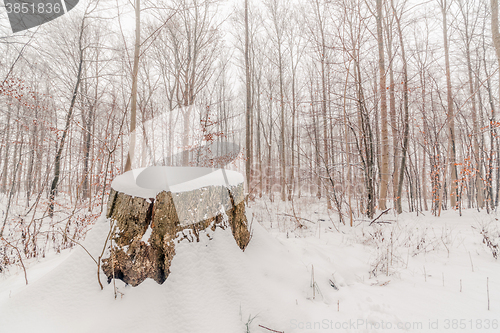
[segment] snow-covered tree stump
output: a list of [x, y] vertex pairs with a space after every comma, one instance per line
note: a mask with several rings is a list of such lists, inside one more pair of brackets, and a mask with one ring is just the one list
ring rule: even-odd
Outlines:
[[136, 287], [147, 278], [152, 278], [158, 283], [163, 283], [169, 275], [171, 262], [175, 254], [175, 244], [181, 241], [200, 241], [200, 231], [205, 230], [208, 237], [216, 228], [231, 229], [233, 236], [240, 249], [244, 250], [250, 239], [244, 204], [243, 176], [237, 172], [219, 170], [214, 172], [207, 168], [152, 167], [140, 170], [133, 170], [117, 177], [113, 182], [107, 209], [107, 217], [112, 220], [113, 228], [111, 235], [111, 249], [109, 258], [103, 259], [102, 268], [109, 281], [114, 277]]

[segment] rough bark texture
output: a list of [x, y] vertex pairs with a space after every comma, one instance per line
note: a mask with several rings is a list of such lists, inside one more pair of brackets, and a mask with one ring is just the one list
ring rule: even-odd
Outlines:
[[[108, 283], [113, 277], [120, 279], [133, 286], [137, 286], [147, 278], [151, 278], [161, 285], [169, 275], [171, 262], [175, 254], [175, 244], [184, 240], [192, 242], [200, 240], [200, 231], [208, 229], [207, 236], [217, 228], [225, 229], [229, 226], [237, 244], [243, 251], [247, 245], [251, 236], [248, 230], [244, 203], [238, 196], [243, 194], [243, 183], [239, 186], [228, 189], [228, 202], [222, 202], [223, 207], [230, 207], [225, 212], [213, 217], [205, 219], [199, 219], [200, 214], [207, 210], [198, 208], [221, 204], [220, 191], [217, 186], [204, 187], [193, 191], [178, 193], [162, 191], [154, 198], [149, 199], [136, 197], [112, 190], [109, 196], [108, 204], [107, 217], [114, 221], [114, 230], [112, 234], [112, 247], [110, 257], [103, 260], [102, 268], [108, 279]], [[142, 239], [150, 227], [150, 236], [147, 242]], [[239, 203], [235, 206], [235, 196]]]

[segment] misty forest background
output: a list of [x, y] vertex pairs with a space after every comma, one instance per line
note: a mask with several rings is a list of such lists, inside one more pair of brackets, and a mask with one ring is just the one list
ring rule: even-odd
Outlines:
[[[128, 169], [140, 166], [127, 163], [130, 127], [141, 133], [143, 123], [174, 110], [195, 110], [198, 121], [203, 125], [203, 141], [228, 140], [237, 143], [244, 149], [230, 167], [240, 167], [246, 175], [249, 204], [255, 199], [292, 201], [304, 197], [319, 197], [342, 223], [351, 224], [354, 218], [374, 217], [378, 208], [438, 215], [442, 210], [471, 208], [492, 211], [498, 206], [500, 189], [499, 90], [500, 35], [498, 28], [498, 0], [367, 1], [337, 0], [252, 0], [230, 1], [206, 0], [133, 1], [85, 0], [64, 17], [25, 32], [12, 35], [5, 16], [2, 21], [0, 43], [0, 185], [2, 209], [0, 224], [0, 268], [16, 261], [11, 254], [28, 257], [46, 254], [39, 241], [52, 244], [56, 251], [75, 245], [104, 209], [111, 180]], [[167, 155], [174, 153], [174, 137], [166, 135]], [[183, 122], [186, 134], [196, 126]], [[194, 165], [184, 159], [176, 165]], [[170, 116], [171, 124], [184, 121]]]

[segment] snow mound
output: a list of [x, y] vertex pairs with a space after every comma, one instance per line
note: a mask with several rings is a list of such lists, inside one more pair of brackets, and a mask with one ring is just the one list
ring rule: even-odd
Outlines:
[[[290, 312], [282, 310], [289, 304], [295, 304], [295, 298], [303, 298], [300, 291], [308, 276], [307, 269], [297, 261], [261, 227], [256, 224], [252, 241], [245, 252], [240, 251], [229, 230], [218, 229], [209, 235], [217, 241], [211, 241], [203, 234], [200, 242], [181, 242], [176, 245], [176, 255], [172, 263], [170, 276], [162, 286], [149, 279], [136, 288], [126, 286], [117, 279], [118, 297], [114, 299], [113, 284], [106, 284], [105, 276], [101, 273], [104, 290], [100, 290], [97, 280], [95, 263], [82, 248], [75, 248], [69, 256], [64, 256], [42, 276], [13, 292], [4, 291], [0, 283], [0, 314], [1, 332], [136, 332], [243, 332], [249, 316], [253, 317], [257, 315], [261, 323], [280, 322], [283, 328]], [[96, 259], [100, 254], [110, 227], [107, 220], [101, 217], [89, 234], [83, 245]], [[269, 250], [277, 255], [268, 256]]]

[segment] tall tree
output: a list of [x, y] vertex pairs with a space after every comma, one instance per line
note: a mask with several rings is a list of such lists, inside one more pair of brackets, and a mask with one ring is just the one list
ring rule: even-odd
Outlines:
[[378, 54], [380, 92], [380, 115], [381, 137], [381, 178], [379, 200], [379, 207], [382, 211], [386, 209], [386, 200], [388, 187], [389, 167], [389, 150], [388, 127], [387, 109], [386, 86], [385, 57], [384, 54], [383, 21], [383, 11], [382, 0], [377, 0], [376, 3], [377, 38], [378, 46]]
[[140, 16], [141, 12], [140, 5], [140, 0], [135, 0], [135, 34], [134, 55], [132, 77], [131, 106], [130, 119], [130, 132], [129, 153], [128, 153], [124, 171], [129, 171], [132, 167], [132, 162], [134, 158], [135, 153], [136, 137], [136, 121], [137, 117], [136, 113], [137, 107], [137, 88], [138, 76], [139, 64], [141, 39], [141, 21]]
[[273, 34], [276, 44], [276, 49], [278, 76], [279, 92], [280, 114], [280, 133], [279, 152], [280, 174], [280, 184], [281, 200], [286, 202], [286, 189], [287, 185], [286, 172], [286, 149], [285, 134], [286, 130], [285, 121], [285, 102], [285, 61], [284, 57], [285, 49], [285, 35], [286, 23], [289, 18], [288, 8], [289, 3], [276, 0], [268, 0], [266, 4], [270, 12], [272, 24]]
[[403, 145], [400, 169], [399, 167], [398, 185], [396, 197], [396, 209], [399, 215], [402, 213], [402, 205], [401, 203], [402, 189], [406, 167], [406, 161], [408, 149], [409, 133], [409, 112], [408, 89], [408, 76], [407, 63], [401, 23], [401, 17], [404, 10], [404, 5], [399, 16], [392, 0], [391, 1], [391, 5], [395, 15], [401, 50], [401, 55], [403, 66], [403, 106], [404, 112], [403, 125], [404, 129], [403, 134]]
[[[490, 0], [491, 12], [491, 27], [493, 43], [494, 45], [498, 63], [500, 67], [500, 34], [499, 29], [498, 8], [498, 0]], [[500, 85], [499, 88], [500, 90]]]
[[448, 144], [448, 151], [447, 164], [450, 169], [450, 204], [452, 208], [455, 208], [457, 204], [457, 197], [458, 193], [457, 180], [456, 150], [455, 133], [455, 118], [454, 111], [451, 79], [450, 62], [449, 56], [448, 33], [447, 14], [449, 7], [446, 0], [440, 0], [439, 5], [440, 3], [443, 25], [443, 41], [444, 47], [447, 93], [447, 122], [449, 131]]
[[470, 20], [470, 6], [472, 2], [468, 0], [460, 0], [459, 3], [460, 12], [463, 20], [465, 52], [467, 65], [468, 82], [470, 97], [471, 111], [473, 126], [473, 155], [475, 162], [475, 174], [476, 200], [478, 208], [484, 208], [484, 188], [482, 172], [482, 154], [479, 147], [479, 141], [478, 137], [480, 136], [478, 119], [477, 115], [478, 113], [476, 103], [476, 94], [474, 86], [474, 77], [472, 68], [471, 53], [471, 46], [475, 25], [471, 27]]
[[[399, 161], [398, 154], [399, 156], [398, 141], [399, 137], [396, 112], [395, 85], [394, 71], [393, 38], [393, 28], [394, 12], [393, 15], [386, 15], [386, 27], [387, 53], [389, 61], [388, 67], [389, 75], [389, 109], [393, 150], [393, 159], [392, 182], [393, 206], [396, 207], [396, 197], [398, 186], [398, 182], [399, 174], [398, 170], [399, 166]], [[392, 13], [392, 6], [387, 12]]]
[[[247, 186], [250, 186], [251, 182], [252, 152], [252, 129], [251, 125], [252, 111], [252, 97], [251, 86], [249, 50], [249, 39], [248, 4], [248, 0], [244, 0], [245, 12], [245, 47], [244, 51], [245, 61], [245, 72], [246, 106], [246, 112], [245, 116], [246, 122], [246, 174]], [[246, 190], [250, 193], [250, 187]]]
[[[330, 160], [328, 144], [328, 112], [327, 108], [328, 102], [328, 90], [327, 73], [328, 69], [327, 58], [327, 50], [325, 12], [324, 7], [320, 9], [320, 0], [315, 0], [315, 12], [317, 21], [317, 25], [319, 33], [319, 37], [317, 41], [317, 51], [319, 55], [320, 62], [321, 90], [321, 109], [322, 113], [323, 143], [323, 152], [318, 151], [319, 154], [322, 154], [321, 159], [323, 162], [326, 174], [326, 177], [331, 179], [330, 168], [331, 161]], [[326, 195], [328, 209], [331, 209], [331, 205], [330, 196], [327, 190]], [[330, 187], [326, 185], [326, 189]]]
[[81, 25], [79, 31], [77, 57], [77, 71], [76, 80], [66, 117], [65, 126], [60, 140], [58, 144], [57, 150], [54, 161], [54, 175], [50, 189], [50, 196], [49, 215], [53, 217], [54, 207], [54, 200], [58, 189], [61, 170], [61, 162], [64, 146], [68, 135], [79, 88], [82, 76], [85, 46], [83, 44], [83, 38], [86, 25], [86, 16], [84, 15], [81, 21]]

